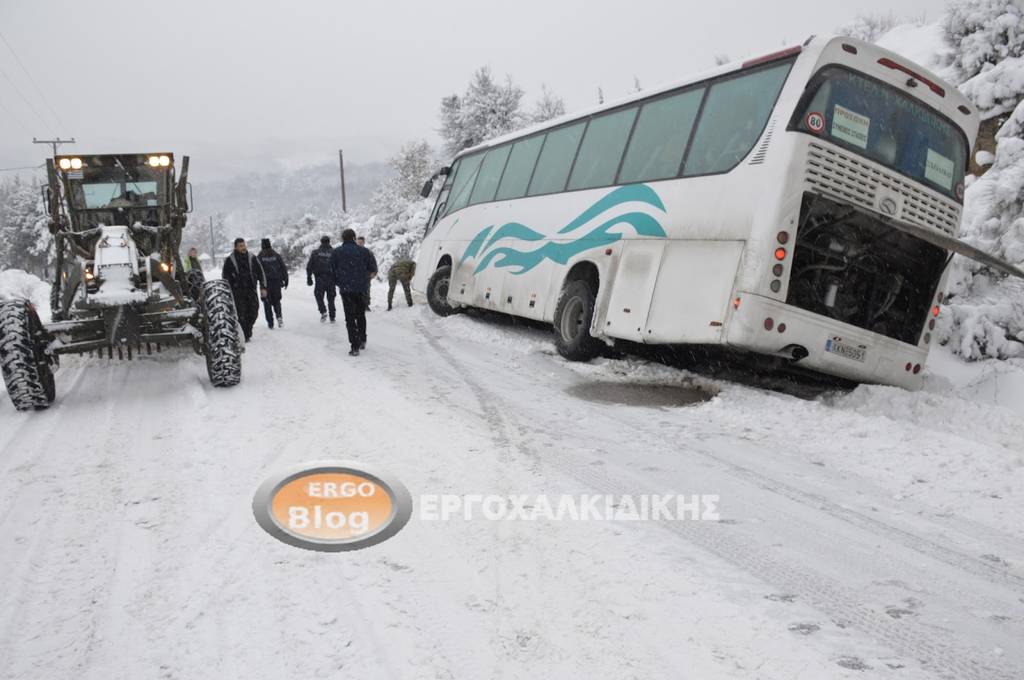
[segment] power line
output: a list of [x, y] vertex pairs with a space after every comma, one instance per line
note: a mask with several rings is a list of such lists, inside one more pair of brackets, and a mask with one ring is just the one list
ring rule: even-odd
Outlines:
[[7, 81], [15, 91], [43, 124], [49, 129], [51, 133], [55, 132], [46, 119], [41, 115], [39, 111], [28, 99], [21, 91], [10, 77], [0, 67], [0, 73]]
[[0, 97], [0, 106], [8, 115], [12, 120], [14, 120], [26, 135], [27, 136], [31, 134], [28, 128], [23, 121], [10, 110], [4, 102], [5, 101]]
[[37, 93], [60, 127], [66, 130], [66, 126], [42, 91], [37, 82], [32, 76], [6, 37], [0, 31], [0, 38], [14, 57], [17, 63], [28, 79]]
[[8, 172], [29, 170], [42, 169], [46, 164], [39, 164], [37, 165], [26, 166], [18, 167], [4, 168], [0, 168], [0, 172]]

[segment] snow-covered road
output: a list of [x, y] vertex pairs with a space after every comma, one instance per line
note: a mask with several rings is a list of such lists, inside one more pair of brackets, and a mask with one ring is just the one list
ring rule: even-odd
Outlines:
[[[238, 389], [213, 390], [198, 356], [147, 358], [132, 363], [70, 358], [58, 373], [58, 401], [45, 413], [17, 414], [4, 397], [0, 416], [0, 678], [270, 678], [303, 677], [462, 678], [1024, 678], [1024, 411], [1024, 368], [1012, 363], [970, 369], [939, 355], [939, 372], [919, 394], [875, 386], [808, 400], [700, 378], [633, 359], [570, 365], [554, 355], [545, 332], [462, 316], [439, 320], [423, 306], [381, 312], [369, 314], [369, 349], [356, 360], [347, 356], [344, 326], [321, 326], [306, 287], [285, 296], [286, 329], [272, 332], [259, 325]], [[397, 537], [363, 551], [335, 554], [310, 553], [277, 542], [256, 526], [250, 507], [253, 491], [268, 474], [296, 463], [329, 458], [358, 460], [395, 474], [417, 497], [421, 494], [718, 494], [722, 522], [424, 521], [415, 517]], [[697, 387], [715, 396], [680, 406]]]

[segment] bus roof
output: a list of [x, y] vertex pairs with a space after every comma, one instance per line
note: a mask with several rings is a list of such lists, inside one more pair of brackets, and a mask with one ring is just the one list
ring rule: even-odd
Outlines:
[[877, 71], [882, 60], [888, 60], [885, 71], [916, 76], [943, 90], [942, 101], [924, 100], [927, 104], [932, 105], [962, 128], [969, 139], [973, 140], [977, 133], [977, 115], [970, 103], [956, 88], [934, 73], [902, 56], [873, 44], [849, 37], [832, 35], [818, 36], [811, 35], [803, 44], [749, 59], [727, 63], [692, 75], [686, 78], [626, 96], [600, 105], [577, 111], [494, 138], [459, 152], [455, 158], [467, 155], [574, 121], [674, 90], [750, 67], [793, 56], [811, 59], [817, 64], [821, 57], [843, 50], [848, 64], [853, 55], [845, 50], [844, 46], [853, 48], [858, 55], [862, 51], [867, 59], [863, 65], [864, 72]]

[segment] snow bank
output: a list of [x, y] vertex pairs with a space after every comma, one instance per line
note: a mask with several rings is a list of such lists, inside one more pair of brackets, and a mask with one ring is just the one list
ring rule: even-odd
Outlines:
[[30, 299], [45, 321], [49, 318], [49, 298], [50, 286], [37, 277], [19, 269], [0, 270], [0, 300], [7, 300], [19, 298]]
[[945, 40], [945, 33], [941, 22], [923, 25], [903, 24], [893, 28], [876, 41], [879, 46], [902, 55], [934, 72], [941, 77], [948, 77], [945, 72], [953, 57], [953, 49]]

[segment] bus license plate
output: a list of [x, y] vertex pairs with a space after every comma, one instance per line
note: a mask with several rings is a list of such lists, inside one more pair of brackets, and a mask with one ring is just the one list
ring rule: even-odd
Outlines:
[[834, 338], [831, 338], [826, 341], [826, 351], [848, 359], [863, 363], [866, 359], [866, 349], [848, 344]]

